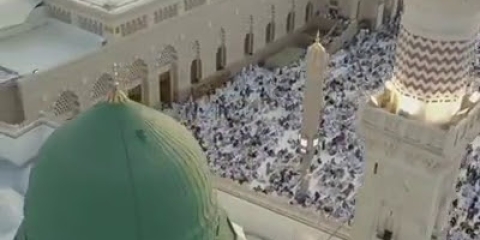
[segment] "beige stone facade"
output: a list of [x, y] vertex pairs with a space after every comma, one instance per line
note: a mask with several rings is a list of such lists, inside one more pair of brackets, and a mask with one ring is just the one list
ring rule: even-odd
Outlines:
[[[68, 118], [89, 107], [104, 95], [105, 88], [114, 77], [112, 67], [113, 63], [118, 63], [120, 67], [118, 76], [127, 91], [140, 85], [142, 102], [149, 105], [155, 105], [161, 101], [161, 92], [170, 96], [164, 96], [165, 99], [181, 99], [188, 96], [192, 84], [217, 72], [216, 56], [219, 49], [224, 50], [222, 68], [236, 64], [246, 59], [245, 44], [248, 34], [253, 37], [252, 46], [254, 53], [266, 48], [266, 39], [267, 25], [272, 21], [275, 29], [273, 39], [279, 39], [287, 35], [287, 19], [290, 12], [295, 13], [294, 29], [300, 29], [305, 23], [307, 5], [315, 10], [319, 7], [308, 1], [296, 1], [294, 6], [292, 1], [256, 1], [235, 0], [231, 1], [213, 1], [186, 12], [180, 12], [180, 17], [173, 17], [158, 24], [154, 24], [155, 10], [142, 12], [147, 18], [147, 27], [115, 39], [98, 51], [75, 61], [67, 63], [54, 69], [26, 76], [19, 80], [19, 88], [25, 121], [37, 119], [42, 112], [61, 118]], [[164, 76], [170, 83], [161, 85], [159, 79], [166, 71], [170, 76]], [[122, 17], [125, 22], [128, 17], [134, 18], [133, 13]], [[75, 13], [70, 13], [72, 20], [66, 20], [75, 22]], [[161, 86], [170, 89], [162, 91]], [[197, 68], [193, 67], [196, 58]], [[15, 120], [21, 117], [10, 117]], [[114, 19], [120, 23], [121, 19]]]
[[342, 15], [356, 17], [357, 1], [269, 0], [225, 0], [189, 1], [138, 1], [146, 3], [126, 8], [119, 7], [117, 11], [113, 6], [93, 6], [74, 0], [46, 0], [46, 4], [52, 17], [105, 38], [105, 45], [99, 50], [80, 58], [51, 69], [22, 76], [17, 80], [11, 81], [8, 88], [2, 89], [0, 109], [2, 112], [0, 121], [16, 124], [35, 120], [44, 115], [61, 120], [69, 119], [79, 112], [89, 107], [102, 98], [108, 85], [114, 81], [113, 64], [118, 63], [117, 81], [139, 101], [154, 107], [161, 102], [184, 100], [190, 95], [191, 89], [216, 76], [226, 77], [244, 66], [278, 50], [280, 41], [284, 41], [305, 27], [306, 23], [318, 20], [315, 16], [327, 12], [329, 8], [337, 8]]
[[444, 229], [448, 220], [449, 203], [453, 201], [455, 194], [454, 188], [466, 146], [473, 141], [480, 131], [480, 125], [476, 123], [480, 116], [480, 109], [477, 103], [473, 104], [467, 113], [459, 115], [456, 121], [445, 127], [432, 126], [425, 123], [402, 117], [391, 113], [369, 101], [363, 105], [359, 111], [359, 129], [361, 136], [365, 139], [366, 153], [366, 162], [364, 183], [359, 192], [356, 203], [355, 221], [352, 236], [357, 240], [363, 240], [381, 238], [387, 231], [391, 233], [394, 239], [404, 240], [411, 239], [444, 239], [446, 235]]

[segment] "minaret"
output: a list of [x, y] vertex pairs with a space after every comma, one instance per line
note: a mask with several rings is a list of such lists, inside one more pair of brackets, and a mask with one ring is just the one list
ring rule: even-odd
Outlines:
[[314, 43], [307, 49], [306, 64], [306, 80], [304, 89], [303, 110], [302, 126], [300, 136], [300, 141], [302, 153], [303, 155], [301, 169], [302, 182], [300, 192], [306, 192], [306, 182], [304, 178], [311, 163], [313, 158], [315, 148], [318, 144], [318, 131], [321, 114], [324, 104], [324, 96], [323, 92], [324, 84], [324, 80], [327, 69], [329, 58], [328, 54], [320, 42], [319, 32], [318, 32]]
[[452, 0], [405, 0], [405, 10], [401, 22], [401, 28], [399, 33], [396, 51], [396, 63], [392, 80], [395, 90], [399, 96], [399, 103], [397, 112], [402, 112], [424, 121], [435, 123], [446, 123], [459, 110], [463, 97], [466, 93], [469, 78], [468, 74], [470, 70], [474, 55], [474, 45], [479, 26], [479, 1], [471, 0], [456, 1]]
[[478, 29], [480, 4], [479, 0], [404, 0], [404, 11], [397, 43], [396, 62], [392, 79], [385, 86], [384, 92], [374, 96], [361, 106], [358, 115], [358, 128], [360, 136], [364, 138], [366, 148], [364, 182], [357, 195], [355, 216], [352, 234], [352, 240], [390, 239], [395, 240], [441, 240], [446, 238], [445, 228], [451, 203], [455, 194], [454, 187], [458, 174], [461, 160], [465, 153], [465, 147], [480, 133], [480, 107], [477, 103], [479, 98], [477, 93], [470, 94], [466, 90], [474, 39]]

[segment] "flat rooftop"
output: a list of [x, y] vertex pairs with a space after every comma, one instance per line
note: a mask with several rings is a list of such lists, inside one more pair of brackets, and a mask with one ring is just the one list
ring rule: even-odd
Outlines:
[[29, 15], [36, 6], [40, 4], [41, 0], [0, 0], [0, 29], [10, 27], [15, 25], [22, 24], [27, 19]]
[[[0, 76], [5, 75], [1, 69], [7, 69], [20, 75], [24, 75], [29, 74], [35, 71], [42, 72], [56, 67], [70, 61], [81, 58], [87, 54], [95, 51], [102, 47], [103, 38], [99, 36], [80, 29], [71, 25], [66, 24], [54, 19], [48, 19], [46, 24], [42, 25], [31, 30], [0, 39]], [[2, 81], [2, 77], [0, 77], [0, 82]]]
[[146, 1], [144, 0], [71, 0], [77, 2], [81, 2], [89, 5], [96, 6], [107, 9], [113, 9], [129, 5], [133, 3], [144, 2]]
[[155, 1], [158, 2], [160, 1], [165, 3], [174, 2], [178, 2], [181, 0], [67, 0], [73, 2], [103, 11], [114, 14], [125, 12], [136, 7]]

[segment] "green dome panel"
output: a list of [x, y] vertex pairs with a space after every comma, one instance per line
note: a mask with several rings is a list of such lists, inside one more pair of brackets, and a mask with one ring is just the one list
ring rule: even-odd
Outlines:
[[22, 229], [19, 233], [31, 240], [210, 240], [216, 239], [229, 240], [236, 237], [228, 226], [225, 214], [218, 206], [209, 175], [205, 156], [197, 142], [188, 130], [171, 118], [157, 111], [130, 101], [120, 103], [101, 103], [66, 124], [53, 133], [42, 148], [36, 165], [32, 170], [29, 187], [25, 201], [25, 216]]

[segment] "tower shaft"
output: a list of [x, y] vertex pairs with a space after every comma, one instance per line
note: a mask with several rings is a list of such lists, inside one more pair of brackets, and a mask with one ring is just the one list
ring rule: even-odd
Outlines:
[[433, 239], [442, 240], [446, 237], [444, 231], [450, 205], [455, 193], [454, 186], [466, 147], [480, 132], [480, 109], [478, 97], [466, 92], [469, 79], [469, 71], [474, 49], [473, 45], [479, 25], [480, 0], [404, 0], [404, 11], [401, 22], [401, 28], [397, 41], [396, 62], [392, 79], [386, 85], [383, 93], [374, 96], [359, 109], [358, 124], [360, 135], [365, 139], [366, 153], [364, 182], [357, 195], [355, 217], [352, 235], [353, 240], [429, 240]]
[[302, 121], [302, 125], [300, 133], [300, 141], [301, 149], [303, 154], [300, 172], [301, 179], [300, 192], [306, 193], [308, 184], [305, 178], [314, 156], [314, 150], [318, 143], [318, 131], [321, 114], [324, 104], [323, 102], [324, 98], [323, 90], [324, 84], [324, 77], [327, 69], [329, 56], [324, 47], [321, 45], [320, 40], [319, 33], [317, 33], [316, 41], [308, 48], [306, 59], [306, 80], [304, 90]]
[[451, 117], [459, 108], [463, 97], [466, 93], [469, 77], [470, 67], [473, 60], [475, 36], [478, 31], [479, 11], [478, 2], [472, 1], [433, 0], [405, 0], [405, 11], [402, 18], [400, 32], [397, 40], [396, 59], [392, 81], [399, 100], [397, 110], [428, 122], [441, 123], [448, 122]]

